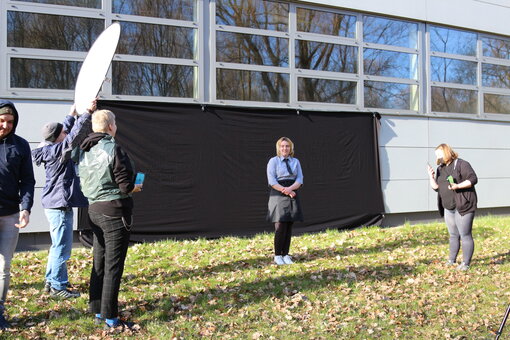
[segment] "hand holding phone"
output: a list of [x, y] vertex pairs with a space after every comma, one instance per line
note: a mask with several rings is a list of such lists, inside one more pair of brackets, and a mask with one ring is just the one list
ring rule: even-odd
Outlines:
[[135, 179], [135, 185], [143, 185], [145, 177], [145, 174], [141, 172], [138, 172]]

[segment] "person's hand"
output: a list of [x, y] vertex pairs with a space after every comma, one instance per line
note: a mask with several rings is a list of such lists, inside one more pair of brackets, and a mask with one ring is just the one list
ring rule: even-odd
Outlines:
[[97, 98], [95, 98], [89, 105], [87, 108], [87, 111], [90, 113], [94, 113], [92, 112], [96, 111], [97, 107]]
[[74, 102], [70, 109], [69, 114], [71, 116], [76, 117], [78, 114], [76, 110], [76, 105]]
[[281, 192], [286, 195], [288, 195], [293, 191], [288, 187], [284, 187]]
[[130, 192], [132, 193], [141, 192], [143, 187], [143, 184], [135, 184], [135, 185], [132, 191]]
[[292, 190], [289, 194], [290, 197], [292, 198], [296, 197], [296, 193], [293, 191]]
[[23, 210], [20, 212], [19, 219], [19, 224], [15, 224], [16, 227], [20, 229], [25, 227], [27, 226], [29, 222], [29, 218], [30, 214], [29, 211], [25, 210]]
[[427, 165], [427, 170], [429, 174], [430, 178], [434, 179], [435, 177], [435, 172], [433, 168], [429, 165]]
[[454, 184], [451, 184], [447, 187], [451, 190], [455, 190], [460, 189], [459, 185], [456, 183], [452, 183]]

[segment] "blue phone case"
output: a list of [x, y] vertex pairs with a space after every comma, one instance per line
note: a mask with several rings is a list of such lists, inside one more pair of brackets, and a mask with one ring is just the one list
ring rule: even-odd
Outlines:
[[143, 184], [145, 178], [145, 174], [141, 172], [138, 172], [136, 176], [135, 182], [135, 186], [137, 184]]

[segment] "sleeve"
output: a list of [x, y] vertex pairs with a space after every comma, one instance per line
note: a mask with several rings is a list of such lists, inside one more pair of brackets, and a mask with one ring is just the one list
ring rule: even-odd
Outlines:
[[278, 160], [274, 157], [270, 159], [267, 165], [267, 169], [266, 171], [267, 173], [268, 185], [272, 187], [274, 185], [278, 184], [278, 182], [276, 172], [276, 160]]
[[134, 186], [135, 175], [133, 166], [131, 161], [127, 153], [117, 144], [115, 151], [115, 155], [113, 163], [113, 169], [114, 179], [120, 189], [122, 193], [127, 194], [133, 190]]
[[304, 184], [303, 179], [304, 178], [303, 176], [302, 169], [300, 163], [298, 159], [296, 159], [297, 163], [297, 176], [295, 181], [301, 184], [302, 185]]
[[463, 180], [469, 180], [473, 186], [477, 184], [478, 180], [477, 176], [475, 172], [468, 161], [463, 161], [460, 165], [460, 170]]
[[19, 190], [21, 202], [21, 210], [27, 210], [30, 212], [33, 205], [33, 201], [34, 193], [35, 181], [31, 153], [29, 145], [27, 141], [24, 146], [23, 159], [21, 164], [20, 175]]
[[62, 123], [63, 127], [63, 130], [68, 134], [69, 134], [73, 127], [76, 119], [72, 116], [71, 115], [67, 115]]
[[[72, 127], [70, 131], [66, 137], [63, 142], [63, 147], [61, 153], [61, 163], [71, 158], [71, 153], [73, 148], [78, 147], [88, 134], [92, 133], [91, 120], [91, 113], [85, 113], [79, 117], [76, 123]], [[74, 117], [70, 116], [74, 121]]]

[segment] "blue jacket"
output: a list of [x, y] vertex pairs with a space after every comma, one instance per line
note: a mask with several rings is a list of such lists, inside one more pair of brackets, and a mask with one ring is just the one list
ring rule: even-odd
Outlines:
[[32, 151], [33, 160], [37, 166], [44, 164], [46, 176], [45, 185], [41, 196], [42, 206], [46, 209], [84, 207], [88, 206], [88, 202], [80, 188], [80, 180], [77, 174], [77, 166], [69, 157], [68, 151], [79, 144], [79, 142], [91, 131], [90, 122], [91, 116], [88, 112], [79, 117], [75, 125], [75, 118], [71, 116], [67, 116], [63, 123], [63, 128], [68, 134], [62, 142], [56, 143], [44, 142], [43, 146], [37, 148]]
[[22, 210], [32, 210], [35, 182], [29, 143], [26, 140], [16, 135], [15, 132], [19, 119], [18, 113], [13, 103], [9, 101], [0, 99], [0, 107], [8, 106], [12, 108], [14, 115], [14, 125], [12, 131], [4, 138], [0, 140], [0, 216], [5, 216], [13, 214]]

